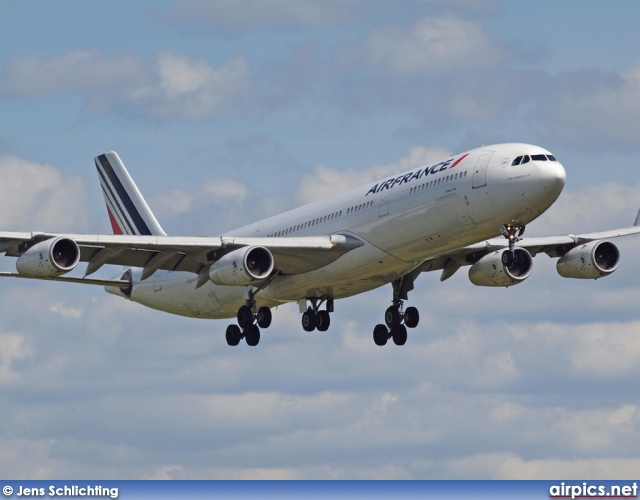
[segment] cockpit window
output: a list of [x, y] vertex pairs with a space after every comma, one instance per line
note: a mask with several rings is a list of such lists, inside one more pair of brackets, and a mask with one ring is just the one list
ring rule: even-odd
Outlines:
[[530, 161], [530, 157], [527, 155], [525, 155], [521, 163], [524, 164], [529, 162]]
[[542, 154], [538, 154], [536, 155], [532, 155], [531, 157], [533, 161], [547, 161], [547, 159], [546, 155]]
[[513, 160], [512, 165], [513, 166], [519, 165], [523, 157], [521, 156], [519, 156]]
[[557, 160], [553, 155], [549, 154], [547, 155], [546, 155], [549, 161], [557, 161]]

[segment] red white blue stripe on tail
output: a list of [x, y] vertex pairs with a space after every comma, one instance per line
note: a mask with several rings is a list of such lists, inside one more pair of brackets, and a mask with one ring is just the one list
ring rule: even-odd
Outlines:
[[166, 235], [147, 204], [116, 152], [110, 152], [99, 156], [94, 159], [98, 172], [110, 220], [114, 234], [141, 235]]

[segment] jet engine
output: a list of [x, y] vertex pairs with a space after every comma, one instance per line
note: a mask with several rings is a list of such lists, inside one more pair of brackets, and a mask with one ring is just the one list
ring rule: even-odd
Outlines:
[[58, 237], [42, 241], [32, 246], [19, 257], [16, 263], [18, 273], [24, 276], [36, 278], [47, 278], [56, 277], [67, 273], [75, 268], [80, 259], [80, 250], [76, 242], [71, 239], [63, 237]]
[[209, 277], [212, 282], [218, 285], [248, 285], [267, 278], [272, 272], [274, 265], [273, 257], [270, 251], [264, 247], [256, 246], [240, 248], [222, 256], [219, 260], [212, 265], [209, 271]]
[[595, 279], [609, 275], [617, 269], [619, 263], [620, 255], [618, 248], [612, 243], [604, 240], [596, 240], [576, 247], [570, 250], [558, 260], [556, 267], [559, 274], [566, 278], [589, 279]]
[[515, 251], [516, 259], [514, 264], [510, 266], [505, 266], [502, 261], [502, 253], [509, 250], [499, 250], [486, 255], [476, 262], [469, 270], [469, 278], [472, 283], [478, 286], [500, 287], [505, 286], [510, 286], [518, 284], [525, 280], [531, 274], [532, 266], [532, 258], [529, 252], [523, 248], [517, 248]]

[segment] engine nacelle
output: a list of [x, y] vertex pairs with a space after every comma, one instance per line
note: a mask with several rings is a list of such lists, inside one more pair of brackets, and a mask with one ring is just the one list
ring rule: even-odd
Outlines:
[[478, 286], [499, 287], [516, 285], [525, 280], [531, 273], [533, 260], [529, 252], [523, 248], [515, 248], [516, 262], [510, 266], [505, 266], [502, 261], [502, 255], [505, 250], [501, 250], [493, 252], [483, 257], [470, 268], [469, 273], [469, 278], [472, 283]]
[[559, 274], [566, 278], [589, 279], [595, 279], [609, 275], [617, 269], [619, 263], [620, 255], [618, 248], [612, 243], [604, 240], [597, 240], [576, 247], [570, 250], [562, 257], [558, 261], [556, 267]]
[[75, 241], [68, 238], [61, 237], [57, 237], [40, 242], [34, 245], [24, 252], [18, 259], [16, 265], [19, 274], [28, 277], [39, 278], [56, 277], [67, 273], [74, 269], [80, 260], [80, 249]]
[[209, 277], [212, 282], [218, 285], [248, 285], [267, 278], [272, 272], [274, 265], [273, 257], [270, 251], [264, 247], [256, 246], [240, 248], [222, 256], [219, 260], [212, 265], [209, 271]]

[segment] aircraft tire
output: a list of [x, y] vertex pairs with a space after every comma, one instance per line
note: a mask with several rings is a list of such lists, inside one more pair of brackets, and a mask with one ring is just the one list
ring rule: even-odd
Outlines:
[[509, 267], [513, 265], [514, 263], [514, 258], [512, 254], [509, 250], [505, 250], [502, 254], [502, 262], [505, 267]]
[[389, 333], [387, 327], [381, 324], [377, 324], [373, 331], [373, 338], [376, 345], [381, 346], [385, 346], [389, 337]]
[[396, 326], [393, 330], [392, 334], [393, 340], [396, 345], [401, 346], [405, 344], [407, 340], [407, 328], [403, 324]]
[[330, 325], [330, 315], [326, 310], [318, 311], [316, 318], [317, 318], [317, 327], [316, 325], [317, 330], [323, 332], [328, 330]]
[[316, 329], [317, 323], [317, 316], [315, 312], [309, 307], [306, 312], [302, 316], [302, 326], [305, 331], [310, 332]]
[[257, 346], [260, 340], [260, 331], [257, 325], [251, 325], [244, 331], [246, 344], [253, 347]]
[[245, 330], [253, 324], [253, 313], [250, 307], [246, 305], [240, 307], [237, 314], [237, 322], [241, 329]]
[[257, 323], [260, 328], [264, 329], [268, 328], [271, 324], [272, 320], [272, 313], [268, 307], [261, 307], [258, 311], [258, 318]]
[[390, 329], [399, 324], [401, 320], [400, 315], [398, 308], [394, 306], [390, 306], [385, 313], [385, 323]]
[[232, 325], [227, 326], [226, 333], [226, 340], [229, 346], [237, 346], [241, 340], [242, 336], [240, 329], [237, 325]]
[[417, 308], [413, 307], [409, 307], [405, 310], [404, 317], [404, 323], [406, 327], [410, 328], [414, 328], [418, 325], [419, 321], [419, 312]]

